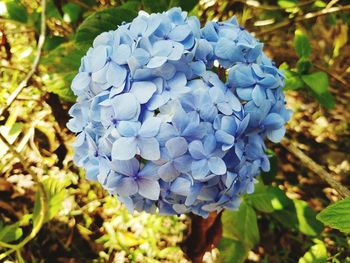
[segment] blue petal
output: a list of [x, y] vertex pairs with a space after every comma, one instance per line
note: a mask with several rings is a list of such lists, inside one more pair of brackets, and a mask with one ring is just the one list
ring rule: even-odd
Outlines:
[[266, 117], [263, 121], [263, 123], [262, 123], [267, 130], [275, 130], [280, 128], [283, 127], [284, 123], [284, 120], [279, 114], [275, 113], [271, 113], [266, 116]]
[[112, 100], [112, 105], [115, 111], [115, 117], [119, 120], [129, 120], [135, 118], [136, 118], [140, 111], [140, 105], [136, 98], [133, 94], [127, 93], [116, 96]]
[[133, 158], [136, 155], [137, 151], [137, 143], [134, 137], [121, 137], [116, 140], [113, 144], [112, 150], [111, 155], [112, 153], [112, 158], [118, 160], [129, 160]]
[[172, 181], [180, 175], [180, 172], [175, 168], [173, 163], [172, 162], [168, 162], [160, 167], [158, 171], [160, 178], [166, 182], [170, 182]]
[[107, 60], [107, 46], [97, 46], [97, 47], [93, 49], [91, 56], [92, 62], [93, 60], [92, 67], [92, 72], [95, 72], [101, 69], [105, 64]]
[[119, 180], [118, 181], [115, 186], [115, 192], [119, 194], [117, 195], [124, 196], [131, 196], [137, 193], [138, 191], [138, 187], [136, 182], [133, 178], [129, 177], [124, 177]]
[[252, 92], [252, 98], [254, 102], [258, 107], [262, 105], [266, 99], [266, 96], [265, 89], [261, 87], [258, 85], [256, 85]]
[[113, 50], [111, 58], [113, 61], [120, 65], [126, 64], [131, 54], [131, 50], [129, 46], [125, 44], [121, 44], [120, 46], [113, 48]]
[[184, 155], [175, 159], [173, 162], [176, 169], [182, 173], [188, 173], [186, 172], [190, 171], [193, 158], [189, 155], [187, 154], [185, 155]]
[[108, 83], [112, 86], [116, 87], [120, 87], [124, 82], [127, 75], [127, 72], [125, 68], [118, 65], [114, 63], [109, 63], [109, 65], [106, 74], [106, 79]]
[[154, 138], [139, 138], [137, 144], [140, 151], [140, 153], [141, 157], [147, 160], [159, 160], [160, 158], [160, 152], [159, 145], [158, 141]]
[[169, 33], [168, 37], [173, 40], [179, 42], [185, 40], [191, 32], [191, 30], [189, 26], [184, 24], [185, 25], [181, 25], [177, 26]]
[[216, 148], [216, 140], [214, 135], [207, 135], [204, 140], [204, 143], [203, 144], [206, 156], [207, 156], [213, 152]]
[[160, 188], [159, 184], [157, 180], [151, 180], [144, 178], [142, 178], [138, 180], [139, 194], [142, 196], [151, 200], [158, 200], [160, 193]]
[[206, 158], [205, 151], [202, 142], [198, 140], [194, 140], [196, 141], [192, 141], [189, 145], [189, 151], [192, 157], [198, 160]]
[[139, 163], [137, 159], [134, 158], [126, 161], [116, 160], [112, 160], [111, 164], [110, 162], [111, 169], [119, 174], [127, 176], [132, 176], [136, 175], [139, 169]]
[[206, 159], [203, 159], [199, 161], [193, 161], [191, 167], [192, 175], [194, 179], [199, 179], [199, 180], [203, 179], [208, 175], [209, 171], [208, 162]]
[[221, 158], [215, 157], [211, 157], [208, 162], [208, 166], [210, 171], [215, 174], [218, 175], [222, 175], [226, 173], [226, 167], [225, 163]]
[[187, 197], [185, 203], [186, 206], [191, 206], [196, 200], [203, 186], [203, 184], [199, 183], [197, 183], [192, 186], [188, 196]]
[[152, 57], [149, 61], [147, 65], [148, 68], [158, 68], [165, 64], [167, 60], [167, 57], [155, 56], [157, 57]]
[[285, 134], [286, 131], [284, 127], [279, 128], [281, 129], [275, 130], [271, 130], [267, 132], [267, 136], [269, 139], [271, 141], [275, 143], [276, 143], [280, 142]]
[[176, 137], [167, 141], [165, 145], [169, 155], [173, 158], [179, 157], [187, 152], [187, 141], [182, 137]]
[[83, 91], [87, 89], [91, 81], [91, 77], [90, 77], [89, 73], [85, 72], [79, 72], [74, 78], [71, 85], [72, 89], [76, 95], [83, 95]]
[[191, 186], [191, 182], [188, 180], [182, 177], [178, 177], [175, 181], [172, 182], [170, 189], [173, 193], [184, 196], [186, 196], [189, 194]]
[[142, 125], [140, 131], [139, 130], [139, 135], [143, 137], [153, 137], [157, 135], [159, 131], [161, 123], [161, 119], [156, 117], [150, 117], [146, 119]]
[[118, 126], [118, 130], [121, 135], [125, 137], [135, 137], [138, 135], [141, 125], [139, 122], [125, 121], [120, 121]]
[[226, 175], [226, 178], [224, 182], [226, 187], [229, 188], [231, 187], [233, 183], [236, 179], [238, 175], [235, 173], [228, 171]]
[[138, 174], [140, 176], [145, 177], [149, 179], [159, 179], [158, 173], [159, 167], [160, 169], [159, 165], [157, 165], [151, 162], [147, 162]]
[[131, 87], [130, 92], [133, 93], [141, 105], [147, 103], [152, 96], [156, 90], [156, 86], [153, 82], [147, 81], [141, 81], [137, 82], [134, 82]]

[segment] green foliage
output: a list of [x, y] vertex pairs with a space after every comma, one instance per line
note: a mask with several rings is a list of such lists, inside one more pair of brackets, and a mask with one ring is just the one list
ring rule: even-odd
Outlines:
[[129, 9], [125, 9], [120, 7], [111, 8], [93, 13], [83, 21], [79, 27], [75, 36], [75, 40], [77, 44], [89, 46], [91, 45], [96, 36], [103, 32], [116, 29], [118, 25], [122, 24], [122, 22], [128, 22], [132, 20], [137, 14], [136, 12]]
[[256, 213], [252, 207], [244, 202], [243, 202], [240, 207], [238, 211], [224, 211], [222, 218], [222, 222], [224, 227], [223, 230], [223, 237], [230, 238], [241, 242], [248, 247], [252, 248], [259, 240], [259, 233], [257, 224], [257, 220]]
[[255, 185], [255, 189], [254, 193], [245, 196], [244, 199], [249, 203], [256, 209], [259, 211], [267, 213], [272, 213], [274, 210], [273, 206], [271, 201], [273, 197], [269, 191], [267, 191], [267, 187], [263, 184], [259, 183]]
[[296, 30], [295, 33], [294, 44], [296, 52], [299, 58], [309, 58], [311, 54], [311, 47], [309, 39], [306, 34], [305, 34], [300, 30]]
[[324, 72], [316, 72], [306, 75], [301, 75], [302, 79], [307, 85], [314, 93], [315, 96], [319, 101], [322, 105], [328, 109], [334, 108], [335, 104], [334, 98], [328, 90], [329, 83], [328, 79], [328, 75]]
[[52, 73], [47, 76], [44, 80], [50, 91], [58, 95], [63, 99], [67, 101], [74, 102], [75, 100], [75, 96], [70, 88], [71, 82], [78, 71], [80, 64], [81, 57], [85, 54], [85, 50], [73, 42], [67, 42], [60, 45], [45, 56], [42, 61], [43, 64], [47, 65], [47, 69]]
[[142, 3], [146, 11], [151, 13], [152, 12], [161, 12], [165, 10], [169, 7], [169, 4], [170, 0], [156, 0], [158, 1], [150, 0], [142, 0]]
[[323, 210], [317, 215], [317, 219], [319, 220], [326, 225], [327, 225], [333, 228], [338, 229], [343, 232], [349, 233], [350, 231], [350, 197], [349, 197], [345, 199], [337, 202], [329, 206]]
[[80, 17], [82, 10], [82, 9], [79, 5], [72, 3], [68, 3], [63, 6], [62, 9], [64, 13], [64, 19], [71, 23], [76, 23]]
[[257, 222], [257, 217], [256, 213], [252, 207], [244, 201], [240, 207], [238, 211], [224, 211], [221, 218], [223, 226], [223, 237], [220, 242], [218, 248], [222, 251], [221, 256], [223, 262], [244, 262], [245, 259], [249, 251], [258, 243], [260, 238], [259, 233]]
[[283, 191], [276, 187], [269, 187], [268, 191], [272, 197], [272, 205], [275, 211], [272, 216], [284, 226], [291, 229], [298, 231], [306, 235], [312, 236], [316, 236], [321, 232], [323, 228], [321, 224], [316, 220], [316, 213], [309, 207], [307, 203], [301, 200], [293, 199], [289, 199]]
[[332, 95], [328, 89], [329, 84], [328, 75], [324, 72], [320, 71], [309, 73], [313, 65], [310, 59], [311, 53], [311, 47], [309, 39], [307, 35], [300, 30], [296, 30], [295, 33], [294, 44], [295, 50], [299, 58], [296, 65], [296, 69], [289, 69], [289, 66], [285, 63], [280, 66], [280, 70], [281, 69], [285, 71], [286, 80], [285, 85], [285, 89], [296, 90], [307, 87], [311, 92], [314, 97], [318, 100], [321, 105], [328, 109], [331, 109], [335, 107], [335, 101]]
[[180, 7], [185, 11], [190, 11], [198, 4], [198, 0], [160, 0], [156, 1], [150, 0], [142, 0], [142, 3], [144, 7], [147, 12], [162, 12], [169, 9], [173, 7]]
[[233, 262], [238, 263], [244, 263], [248, 255], [249, 250], [247, 246], [245, 246], [242, 242], [229, 238], [223, 237], [220, 242], [218, 246], [219, 252], [220, 250], [221, 261], [225, 263], [229, 263]]
[[9, 0], [11, 1], [6, 1], [6, 7], [8, 15], [9, 18], [16, 21], [23, 23], [26, 23], [28, 19], [27, 11], [25, 6], [19, 1], [13, 0]]
[[327, 261], [327, 250], [325, 245], [322, 241], [318, 240], [315, 240], [316, 245], [311, 246], [311, 248], [307, 251], [303, 257], [299, 259], [298, 263], [326, 263]]
[[9, 225], [5, 225], [1, 220], [0, 222], [0, 240], [1, 242], [10, 243], [17, 240], [21, 238], [23, 234], [23, 231], [21, 227], [20, 226], [20, 222], [16, 222], [16, 223]]

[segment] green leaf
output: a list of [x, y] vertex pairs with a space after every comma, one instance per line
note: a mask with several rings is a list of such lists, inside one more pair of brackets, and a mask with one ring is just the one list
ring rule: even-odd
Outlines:
[[[310, 60], [307, 58], [303, 57], [299, 59], [296, 66], [297, 68], [298, 73], [303, 74], [308, 73], [310, 70], [312, 66], [312, 64]], [[300, 80], [300, 76], [298, 76]]]
[[323, 227], [316, 219], [316, 213], [309, 207], [307, 203], [301, 200], [293, 199], [289, 199], [282, 190], [276, 187], [269, 187], [268, 190], [273, 197], [271, 202], [274, 209], [275, 210], [272, 214], [273, 217], [286, 227], [299, 231], [305, 235], [314, 236], [318, 235], [322, 231]]
[[[62, 208], [62, 204], [66, 196], [67, 192], [66, 188], [69, 182], [66, 181], [62, 181], [52, 177], [50, 177], [42, 181], [46, 197], [47, 208], [45, 216], [44, 223], [49, 221], [58, 214], [59, 210]], [[33, 215], [33, 225], [35, 226], [42, 210], [40, 199], [41, 192], [37, 191], [35, 199]]]
[[14, 0], [12, 1], [7, 1], [6, 3], [6, 7], [8, 15], [8, 16], [10, 19], [24, 23], [26, 23], [28, 18], [26, 7], [19, 1], [14, 1]]
[[45, 41], [44, 48], [46, 51], [50, 51], [56, 48], [61, 44], [67, 41], [68, 40], [64, 37], [56, 36], [48, 36]]
[[[129, 9], [125, 9], [120, 7], [115, 7], [117, 8], [112, 8], [96, 12], [91, 15], [85, 19], [81, 25], [80, 25], [76, 34], [75, 39], [78, 44], [91, 45], [96, 36], [97, 36], [103, 32], [111, 30], [115, 30], [120, 25], [124, 22], [128, 22], [138, 15], [136, 12]], [[159, 0], [154, 3], [159, 4]]]
[[126, 9], [132, 10], [132, 11], [141, 9], [142, 4], [141, 0], [130, 0], [132, 1], [128, 1], [121, 6]]
[[3, 225], [3, 223], [4, 222], [0, 221], [0, 241], [2, 242], [9, 243], [17, 240], [21, 238], [23, 234], [22, 228], [19, 227], [20, 223], [21, 222], [17, 222], [13, 224], [9, 225]]
[[337, 229], [343, 232], [349, 233], [350, 231], [350, 197], [349, 197], [345, 199], [337, 202], [329, 206], [323, 210], [317, 215], [317, 219], [319, 220], [326, 225], [327, 225], [335, 229]]
[[170, 0], [142, 0], [142, 1], [145, 11], [152, 13], [157, 12], [162, 12], [167, 10], [169, 6]]
[[334, 98], [328, 90], [329, 83], [328, 79], [328, 75], [324, 72], [319, 71], [311, 74], [306, 75], [302, 75], [302, 79], [312, 91], [316, 98], [320, 103], [320, 104], [328, 109], [330, 109], [334, 108], [335, 104]]
[[299, 259], [298, 263], [326, 263], [327, 261], [327, 250], [325, 244], [321, 241], [317, 241], [317, 244], [313, 245], [304, 255], [303, 257]]
[[258, 229], [256, 213], [252, 207], [243, 202], [240, 207], [238, 211], [227, 211], [229, 210], [224, 211], [222, 215], [223, 233], [223, 237], [230, 238], [239, 241], [243, 242], [246, 246], [250, 248], [254, 247], [254, 245], [258, 243], [259, 239], [259, 233]]
[[64, 14], [63, 18], [66, 22], [73, 23], [73, 24], [77, 22], [80, 17], [82, 9], [79, 5], [73, 3], [69, 3], [67, 4], [66, 4], [62, 7]]
[[311, 46], [309, 40], [309, 39], [306, 34], [305, 34], [300, 30], [296, 30], [295, 33], [294, 44], [297, 55], [301, 58], [309, 58], [311, 53]]
[[81, 60], [85, 53], [85, 49], [73, 42], [68, 42], [63, 44], [62, 44], [50, 52], [42, 59], [42, 63], [45, 64], [50, 74], [46, 77], [43, 80], [49, 91], [59, 95], [61, 99], [71, 102], [75, 102], [76, 98], [71, 89], [71, 82], [77, 73], [80, 66]]
[[255, 189], [254, 193], [245, 195], [244, 198], [247, 202], [251, 204], [254, 208], [258, 210], [266, 213], [270, 213], [274, 211], [274, 209], [271, 202], [273, 197], [267, 190], [268, 189], [263, 183], [259, 183], [255, 185]]
[[246, 259], [250, 250], [251, 249], [246, 246], [242, 243], [242, 242], [228, 238], [223, 237], [220, 241], [217, 248], [219, 249], [220, 253], [220, 262], [227, 263], [233, 263], [231, 262], [239, 263], [243, 263]]
[[49, 221], [50, 220], [57, 215], [59, 211], [62, 207], [62, 204], [67, 194], [67, 192], [66, 187], [70, 184], [66, 181], [58, 180], [58, 179], [51, 177], [50, 177], [42, 181], [46, 194], [48, 201], [48, 208], [45, 221]]
[[169, 6], [169, 8], [174, 7], [181, 7], [182, 9], [182, 10], [190, 12], [198, 3], [198, 1], [196, 0], [171, 0]]
[[278, 5], [283, 8], [285, 9], [294, 7], [296, 6], [297, 2], [296, 0], [278, 0]]

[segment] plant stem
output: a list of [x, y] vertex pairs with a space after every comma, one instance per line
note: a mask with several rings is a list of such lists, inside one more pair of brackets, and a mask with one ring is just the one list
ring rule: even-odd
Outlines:
[[295, 143], [286, 138], [284, 138], [281, 142], [282, 146], [285, 148], [291, 153], [297, 157], [302, 163], [305, 166], [316, 174], [318, 175], [325, 181], [334, 189], [337, 191], [342, 198], [345, 198], [350, 196], [350, 190], [348, 189], [344, 186], [334, 179], [334, 175], [332, 175], [308, 156], [295, 145]]
[[18, 86], [11, 94], [7, 99], [4, 107], [0, 108], [0, 116], [8, 109], [18, 96], [24, 88], [28, 86], [28, 83], [36, 71], [39, 64], [40, 58], [42, 54], [42, 50], [45, 42], [46, 34], [45, 36], [46, 30], [46, 0], [42, 0], [41, 3], [42, 10], [41, 19], [41, 25], [40, 34], [37, 47], [37, 53], [32, 64], [31, 69], [27, 74], [26, 76], [21, 82]]

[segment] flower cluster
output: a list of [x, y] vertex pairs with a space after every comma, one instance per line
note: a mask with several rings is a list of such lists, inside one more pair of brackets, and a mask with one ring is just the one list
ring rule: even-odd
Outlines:
[[[265, 136], [273, 142], [280, 141], [285, 132], [284, 124], [290, 118], [290, 112], [286, 110], [284, 96], [282, 92], [283, 76], [262, 51], [262, 44], [240, 26], [234, 18], [225, 22], [210, 22], [202, 29], [196, 17], [187, 17], [187, 13], [177, 7], [166, 12], [149, 15], [143, 11], [130, 23], [119, 26], [117, 30], [103, 33], [94, 40], [93, 45], [82, 59], [80, 70], [72, 82], [72, 89], [77, 96], [77, 102], [70, 110], [71, 119], [67, 125], [70, 130], [76, 133], [74, 162], [84, 168], [88, 179], [97, 181], [112, 194], [117, 196], [130, 210], [142, 210], [164, 214], [177, 214], [190, 212], [206, 217], [209, 212], [238, 208], [241, 194], [254, 192], [255, 177], [262, 171], [269, 171], [269, 162], [264, 141]], [[224, 72], [223, 77], [213, 72], [214, 67]], [[225, 71], [229, 75], [226, 83], [221, 79], [226, 77]]]

